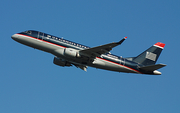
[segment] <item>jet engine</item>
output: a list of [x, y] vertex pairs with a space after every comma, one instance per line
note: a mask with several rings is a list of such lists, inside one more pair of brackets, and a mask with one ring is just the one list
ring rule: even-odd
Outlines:
[[71, 48], [66, 48], [64, 51], [64, 55], [68, 57], [80, 57], [79, 52], [78, 50]]
[[71, 63], [68, 62], [64, 60], [57, 57], [54, 57], [53, 63], [59, 66], [63, 66], [62, 67], [67, 66], [70, 67], [68, 66], [72, 66]]

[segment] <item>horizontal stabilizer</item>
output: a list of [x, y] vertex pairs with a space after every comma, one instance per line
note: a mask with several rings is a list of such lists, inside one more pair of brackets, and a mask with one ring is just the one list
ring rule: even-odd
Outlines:
[[157, 70], [167, 65], [163, 64], [155, 64], [157, 65], [152, 65], [141, 67], [139, 68], [146, 71], [152, 71]]

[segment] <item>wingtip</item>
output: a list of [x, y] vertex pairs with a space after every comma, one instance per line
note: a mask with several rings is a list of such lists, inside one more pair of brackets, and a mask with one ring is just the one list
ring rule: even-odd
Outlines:
[[127, 39], [127, 37], [124, 37], [124, 39]]

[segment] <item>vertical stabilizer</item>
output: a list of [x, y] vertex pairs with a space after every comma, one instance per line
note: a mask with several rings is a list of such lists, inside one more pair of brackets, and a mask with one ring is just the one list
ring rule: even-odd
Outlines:
[[154, 65], [156, 62], [161, 53], [164, 48], [165, 44], [160, 42], [159, 42], [155, 44], [151, 47], [139, 55], [132, 60], [135, 62], [146, 66], [147, 65]]

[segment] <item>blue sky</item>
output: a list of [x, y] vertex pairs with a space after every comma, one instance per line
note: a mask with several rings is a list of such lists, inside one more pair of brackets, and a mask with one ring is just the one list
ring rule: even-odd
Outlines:
[[[0, 113], [7, 113], [66, 113], [125, 113], [179, 113], [180, 109], [180, 94], [179, 54], [179, 48], [180, 40], [179, 36], [180, 30], [180, 0], [143, 0], [110, 0], [68, 0], [64, 1], [60, 0], [46, 0], [42, 1], [38, 0], [18, 0], [14, 1], [8, 0], [2, 0], [0, 6], [1, 16], [0, 20], [1, 26], [1, 57], [0, 61], [1, 65], [0, 72]], [[157, 42], [162, 42], [166, 44], [165, 48], [162, 53], [157, 63], [163, 63], [168, 65], [160, 70], [163, 74], [160, 76], [154, 76], [134, 74], [120, 73], [97, 69], [89, 67], [87, 73], [75, 67], [60, 67], [53, 64], [53, 55], [25, 46], [16, 42], [11, 39], [11, 35], [26, 30], [36, 30], [47, 33], [86, 45], [92, 47], [120, 40], [125, 36], [129, 38], [121, 45], [113, 49], [110, 53], [125, 57], [132, 57], [139, 54]]]

